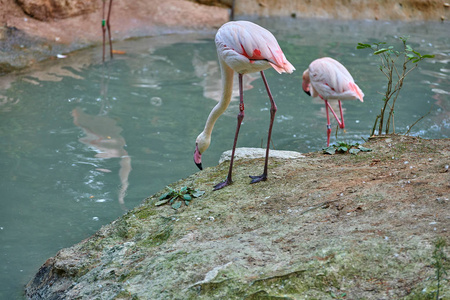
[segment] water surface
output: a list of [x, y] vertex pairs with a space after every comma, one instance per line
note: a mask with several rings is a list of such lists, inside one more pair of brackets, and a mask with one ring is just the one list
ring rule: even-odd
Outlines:
[[[67, 58], [45, 62], [27, 71], [0, 78], [0, 192], [0, 254], [1, 260], [0, 283], [0, 299], [21, 299], [23, 287], [46, 260], [60, 250], [84, 239], [168, 184], [197, 172], [192, 157], [196, 137], [202, 131], [207, 115], [220, 98], [220, 75], [212, 32], [199, 32], [131, 40], [115, 44], [115, 48], [127, 52], [102, 65], [100, 47], [70, 54]], [[450, 134], [450, 67], [450, 29], [448, 23], [391, 23], [360, 21], [346, 22], [342, 21], [279, 19], [263, 19], [255, 21], [273, 32], [289, 60], [298, 69], [292, 75], [280, 75], [269, 69], [266, 75], [278, 108], [273, 134], [273, 148], [305, 152], [320, 150], [326, 143], [326, 122], [323, 102], [309, 98], [301, 89], [301, 75], [311, 61], [322, 56], [334, 57], [346, 65], [365, 94], [364, 102], [344, 102], [346, 132], [339, 131], [337, 139], [349, 142], [361, 142], [368, 136], [376, 115], [379, 111], [386, 80], [378, 69], [378, 60], [367, 50], [356, 50], [357, 43], [383, 41], [398, 44], [397, 36], [410, 35], [409, 43], [421, 53], [436, 54], [409, 75], [396, 105], [395, 124], [397, 133], [403, 132], [421, 116], [431, 112], [411, 130], [411, 134], [429, 138], [448, 138]], [[256, 73], [245, 77], [245, 117], [237, 146], [258, 147], [265, 144], [270, 105], [262, 81]], [[229, 109], [216, 123], [211, 146], [203, 156], [204, 167], [216, 165], [221, 153], [231, 147], [235, 129], [238, 99], [236, 92]]]

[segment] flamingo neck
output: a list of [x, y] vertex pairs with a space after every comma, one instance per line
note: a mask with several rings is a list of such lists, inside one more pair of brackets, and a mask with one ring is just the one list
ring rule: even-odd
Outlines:
[[234, 71], [219, 57], [220, 66], [221, 70], [222, 88], [222, 93], [220, 101], [216, 105], [212, 110], [209, 115], [205, 125], [204, 132], [206, 134], [209, 136], [211, 135], [214, 125], [217, 120], [225, 111], [228, 107], [231, 100], [232, 95], [233, 83], [233, 79]]

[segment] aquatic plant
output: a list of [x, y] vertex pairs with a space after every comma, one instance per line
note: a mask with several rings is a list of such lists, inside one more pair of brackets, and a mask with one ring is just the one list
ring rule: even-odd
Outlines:
[[[377, 135], [382, 135], [384, 125], [385, 134], [389, 134], [392, 125], [392, 133], [395, 133], [394, 120], [394, 110], [396, 101], [402, 88], [405, 77], [413, 70], [417, 67], [419, 62], [427, 58], [433, 58], [434, 55], [422, 54], [413, 49], [410, 45], [407, 44], [408, 37], [399, 37], [402, 43], [402, 48], [400, 51], [395, 49], [392, 45], [387, 46], [386, 42], [379, 42], [370, 44], [358, 43], [357, 49], [368, 49], [372, 50], [374, 55], [377, 55], [380, 59], [380, 64], [379, 69], [386, 77], [388, 81], [387, 86], [382, 99], [383, 103], [380, 114], [376, 118], [372, 129], [371, 136], [375, 135], [377, 126], [378, 125]], [[403, 61], [400, 69], [396, 64], [397, 60]], [[409, 129], [417, 123], [416, 121]], [[387, 113], [387, 119], [385, 122], [386, 114]], [[388, 114], [386, 111], [388, 107]]]

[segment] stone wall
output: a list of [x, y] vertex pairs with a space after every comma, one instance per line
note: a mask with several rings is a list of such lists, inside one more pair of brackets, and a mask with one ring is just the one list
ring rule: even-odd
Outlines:
[[450, 4], [442, 0], [340, 0], [236, 0], [234, 9], [235, 15], [255, 15], [267, 17], [272, 16], [288, 16], [308, 18], [358, 19], [395, 20], [448, 20], [450, 17]]

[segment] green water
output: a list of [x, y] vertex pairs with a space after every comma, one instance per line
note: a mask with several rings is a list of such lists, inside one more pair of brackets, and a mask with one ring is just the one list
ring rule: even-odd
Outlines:
[[[0, 299], [19, 299], [23, 297], [23, 288], [46, 260], [60, 250], [84, 239], [166, 185], [198, 171], [192, 159], [196, 137], [202, 131], [206, 118], [220, 93], [220, 78], [213, 39], [215, 33], [201, 32], [132, 40], [115, 44], [115, 48], [127, 52], [101, 64], [101, 48], [95, 48], [70, 54], [67, 58], [45, 62], [25, 72], [5, 76], [0, 78], [0, 236]], [[301, 75], [312, 60], [322, 56], [334, 57], [346, 65], [365, 94], [365, 102], [344, 102], [346, 133], [339, 132], [338, 140], [361, 143], [366, 138], [381, 107], [381, 94], [387, 82], [377, 67], [378, 60], [367, 51], [355, 49], [357, 42], [396, 41], [395, 36], [410, 35], [410, 44], [420, 52], [437, 55], [409, 75], [396, 105], [395, 124], [397, 132], [403, 132], [420, 117], [430, 111], [429, 115], [412, 128], [412, 134], [428, 138], [450, 138], [450, 39], [448, 23], [335, 22], [321, 20], [263, 19], [255, 21], [273, 32], [289, 60], [298, 70], [291, 75], [280, 75], [269, 69], [266, 75], [278, 108], [273, 133], [273, 144], [275, 149], [305, 152], [320, 150], [326, 143], [326, 125], [324, 105], [321, 101], [311, 99], [301, 89]], [[261, 79], [257, 73], [246, 77], [245, 103], [246, 112], [237, 146], [258, 147], [265, 144], [270, 105]], [[225, 115], [216, 123], [211, 146], [203, 156], [203, 167], [216, 165], [221, 153], [232, 146], [238, 108], [236, 97]]]

